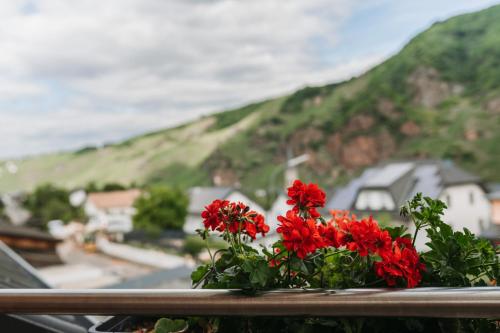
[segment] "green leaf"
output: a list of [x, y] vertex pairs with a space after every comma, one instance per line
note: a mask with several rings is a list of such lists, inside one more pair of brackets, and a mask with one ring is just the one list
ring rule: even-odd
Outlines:
[[154, 328], [154, 332], [157, 333], [168, 333], [185, 332], [188, 327], [187, 321], [180, 319], [173, 320], [169, 318], [160, 318], [156, 323]]
[[196, 270], [192, 272], [191, 277], [191, 279], [193, 283], [197, 283], [206, 275], [210, 268], [209, 265], [201, 265], [203, 266], [199, 266]]

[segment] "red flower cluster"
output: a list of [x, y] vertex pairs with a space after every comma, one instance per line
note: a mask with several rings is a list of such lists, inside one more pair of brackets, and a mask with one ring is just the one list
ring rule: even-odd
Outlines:
[[289, 199], [286, 203], [294, 206], [285, 216], [277, 217], [280, 224], [276, 231], [282, 235], [282, 243], [288, 251], [296, 253], [297, 257], [303, 259], [309, 254], [314, 252], [318, 249], [329, 247], [339, 248], [345, 246], [348, 250], [358, 252], [360, 256], [376, 255], [383, 260], [374, 264], [376, 274], [385, 279], [390, 286], [395, 285], [397, 278], [404, 278], [407, 282], [408, 287], [415, 287], [421, 280], [421, 271], [426, 268], [420, 263], [418, 255], [409, 238], [397, 238], [394, 242], [388, 231], [381, 229], [376, 221], [371, 217], [359, 221], [356, 216], [346, 211], [332, 211], [332, 219], [325, 224], [318, 223], [316, 219], [320, 217], [316, 209], [325, 205], [325, 193], [314, 184], [305, 184], [297, 179], [288, 190]]
[[412, 288], [418, 285], [422, 278], [421, 271], [425, 270], [425, 265], [421, 263], [417, 252], [413, 246], [410, 238], [404, 238], [398, 237], [393, 243], [392, 249], [390, 252], [386, 252], [382, 257], [383, 261], [375, 263], [375, 271], [378, 276], [383, 278], [389, 286], [394, 286], [398, 278], [404, 278], [407, 282], [407, 287]]
[[318, 231], [315, 219], [309, 219], [305, 220], [299, 216], [292, 210], [287, 212], [286, 217], [280, 216], [279, 215], [278, 220], [282, 224], [277, 228], [277, 232], [282, 234], [283, 240], [283, 245], [288, 249], [286, 250], [295, 252], [299, 258], [303, 259], [310, 253], [314, 252], [317, 249], [323, 247], [323, 240]]
[[357, 251], [362, 256], [366, 256], [370, 254], [377, 254], [381, 255], [391, 249], [392, 240], [390, 234], [386, 231], [379, 228], [378, 224], [371, 216], [367, 219], [363, 219], [357, 222], [355, 214], [350, 216], [345, 212], [341, 212], [340, 219], [338, 216], [338, 212], [332, 210], [332, 215], [334, 215], [333, 221], [336, 223], [339, 229], [339, 233], [338, 242], [339, 246], [346, 246], [346, 248], [352, 251]]
[[316, 208], [324, 206], [326, 198], [325, 192], [320, 189], [316, 184], [304, 184], [299, 180], [295, 180], [292, 186], [288, 188], [288, 195], [290, 199], [286, 203], [294, 206], [292, 210], [298, 214], [300, 211], [305, 211], [309, 213], [310, 217], [317, 218], [321, 215], [317, 212]]
[[231, 233], [236, 234], [240, 232], [247, 235], [252, 239], [255, 239], [257, 234], [260, 233], [264, 236], [269, 230], [269, 226], [266, 224], [263, 216], [254, 211], [250, 210], [248, 206], [240, 202], [236, 203], [225, 200], [214, 200], [210, 205], [206, 206], [201, 215], [205, 229], [216, 230], [223, 233], [226, 229]]
[[407, 282], [409, 288], [415, 287], [421, 280], [421, 271], [425, 269], [424, 265], [420, 263], [418, 254], [416, 250], [413, 246], [410, 238], [397, 238], [394, 243], [388, 231], [380, 229], [376, 221], [370, 218], [357, 221], [355, 215], [349, 216], [348, 212], [336, 211], [332, 211], [333, 218], [330, 223], [335, 223], [339, 227], [337, 240], [339, 246], [343, 246], [352, 251], [358, 251], [359, 255], [364, 256], [372, 254], [377, 254], [383, 260], [374, 264], [376, 274], [380, 277], [384, 278], [389, 286], [395, 286], [397, 278], [404, 278]]

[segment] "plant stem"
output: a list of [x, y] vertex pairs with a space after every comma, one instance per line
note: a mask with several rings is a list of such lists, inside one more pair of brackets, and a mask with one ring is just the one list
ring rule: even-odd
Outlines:
[[418, 225], [413, 221], [413, 217], [412, 220], [414, 223], [416, 227], [413, 237], [412, 244], [413, 248], [415, 245], [415, 243], [418, 232], [420, 229], [420, 225]]
[[287, 265], [288, 275], [288, 287], [291, 287], [291, 267], [290, 260], [291, 256], [289, 252], [288, 255]]
[[214, 261], [209, 245], [208, 242], [208, 237], [206, 237], [205, 240], [206, 247], [210, 257], [212, 264]]

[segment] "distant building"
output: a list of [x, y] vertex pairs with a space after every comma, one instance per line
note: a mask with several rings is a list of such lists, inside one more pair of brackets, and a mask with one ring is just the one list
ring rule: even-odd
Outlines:
[[491, 223], [490, 228], [483, 233], [483, 237], [489, 240], [496, 245], [500, 245], [500, 189], [497, 189], [496, 191], [489, 194], [488, 197], [490, 201], [491, 207]]
[[89, 219], [88, 225], [89, 229], [100, 230], [106, 231], [107, 233], [116, 235], [120, 238], [126, 233], [132, 231], [133, 227], [132, 218], [135, 213], [134, 203], [141, 194], [140, 190], [136, 189], [107, 192], [101, 192], [89, 193], [84, 206], [84, 210]]
[[33, 266], [40, 267], [62, 264], [62, 262], [57, 253], [56, 247], [60, 241], [52, 236], [48, 233], [31, 227], [18, 226], [2, 223], [0, 226], [0, 240], [14, 250], [19, 255]]
[[264, 209], [241, 192], [235, 189], [227, 187], [194, 187], [189, 190], [189, 196], [190, 202], [188, 208], [188, 215], [183, 229], [185, 233], [192, 234], [196, 233], [196, 229], [203, 228], [201, 214], [204, 209], [208, 205], [214, 200], [219, 199], [237, 202], [241, 202], [251, 207], [251, 209], [263, 214], [265, 213]]
[[[366, 169], [361, 176], [353, 180], [345, 186], [336, 190], [327, 205], [327, 209], [339, 209], [355, 211], [361, 215], [370, 214], [386, 216], [393, 222], [406, 223], [399, 218], [399, 210], [402, 205], [420, 191], [425, 196], [439, 199], [445, 202], [448, 207], [443, 220], [455, 229], [460, 230], [464, 227], [479, 235], [490, 227], [490, 204], [483, 188], [479, 177], [465, 171], [451, 163], [443, 161], [416, 161], [414, 162], [393, 162]], [[422, 249], [426, 241], [424, 235], [420, 234], [417, 240], [417, 246]], [[407, 225], [411, 230], [414, 225]]]

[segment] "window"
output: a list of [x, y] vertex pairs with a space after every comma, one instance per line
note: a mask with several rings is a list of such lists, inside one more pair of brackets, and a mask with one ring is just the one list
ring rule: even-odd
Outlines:
[[469, 200], [471, 205], [475, 204], [474, 203], [474, 194], [475, 193], [471, 192], [469, 194]]

